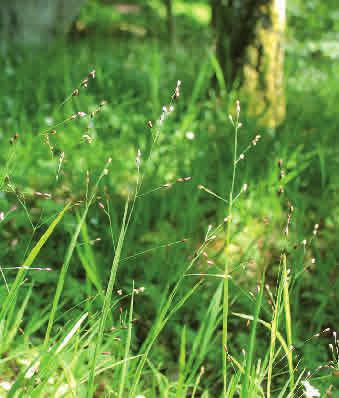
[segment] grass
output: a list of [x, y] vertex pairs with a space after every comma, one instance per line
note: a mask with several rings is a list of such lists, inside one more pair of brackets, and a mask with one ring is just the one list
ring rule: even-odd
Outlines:
[[[234, 191], [236, 175], [236, 170], [238, 159], [238, 131], [240, 127], [240, 123], [239, 119], [240, 113], [240, 104], [238, 100], [237, 102], [236, 117], [234, 122], [232, 116], [229, 116], [234, 127], [234, 144], [233, 167], [231, 187], [229, 197], [229, 203], [227, 219], [226, 243], [225, 250], [225, 258], [224, 281], [223, 313], [223, 325], [222, 348], [227, 351], [228, 349], [227, 339], [228, 327], [228, 318], [229, 296], [229, 286], [230, 264], [230, 248], [231, 228], [233, 216]], [[227, 357], [223, 351], [221, 350], [223, 357], [223, 368], [224, 390], [224, 395], [227, 396]]]
[[[115, 283], [116, 275], [121, 255], [124, 239], [126, 232], [126, 224], [128, 208], [128, 203], [127, 201], [125, 208], [123, 220], [116, 249], [115, 252], [111, 270], [109, 282], [107, 288], [101, 317], [99, 327], [98, 334], [91, 363], [90, 364], [90, 375], [88, 383], [87, 392], [87, 397], [92, 397], [94, 393], [94, 387], [95, 389], [94, 381], [96, 364], [98, 359], [99, 351], [101, 347], [105, 328], [112, 299], [113, 288]], [[126, 363], [126, 356], [124, 359], [124, 363]]]
[[255, 348], [256, 340], [256, 331], [258, 323], [263, 297], [265, 275], [263, 272], [262, 277], [261, 284], [259, 285], [259, 289], [255, 305], [254, 315], [251, 330], [248, 354], [246, 361], [245, 374], [242, 386], [241, 393], [241, 397], [246, 397], [250, 395], [250, 391], [253, 390], [253, 386], [250, 385], [252, 369], [253, 360]]
[[59, 303], [69, 265], [75, 249], [80, 232], [84, 224], [90, 207], [97, 193], [98, 186], [101, 180], [106, 174], [107, 168], [110, 162], [110, 159], [107, 163], [100, 176], [97, 183], [94, 188], [90, 198], [86, 204], [83, 214], [78, 223], [75, 231], [73, 235], [69, 246], [66, 253], [65, 258], [60, 273], [52, 306], [45, 336], [44, 343], [45, 348], [47, 348], [49, 344], [49, 341], [57, 310], [59, 306]]
[[[335, 329], [337, 307], [329, 282], [335, 273], [335, 226], [338, 216], [335, 204], [336, 164], [334, 148], [338, 120], [334, 118], [338, 96], [333, 88], [339, 67], [337, 61], [298, 59], [288, 55], [286, 70], [288, 109], [286, 122], [276, 131], [263, 130], [246, 113], [246, 99], [241, 99], [242, 128], [238, 132], [239, 111], [231, 124], [227, 116], [234, 113], [238, 92], [227, 92], [218, 65], [209, 48], [203, 48], [200, 37], [193, 35], [179, 43], [175, 55], [162, 39], [148, 41], [131, 37], [103, 42], [101, 35], [70, 45], [62, 42], [43, 57], [24, 53], [7, 54], [1, 79], [1, 138], [0, 195], [1, 300], [0, 323], [1, 336], [0, 389], [2, 396], [78, 396], [217, 397], [284, 397], [301, 396], [305, 379], [325, 393], [330, 386], [335, 393], [337, 361], [328, 358], [329, 331], [317, 335], [322, 329]], [[155, 120], [179, 79], [183, 82], [175, 110], [157, 132]], [[77, 96], [60, 105], [94, 66], [97, 77]], [[94, 112], [103, 99], [108, 102], [94, 118], [80, 117], [70, 121], [70, 114]], [[300, 90], [295, 81], [314, 69], [320, 73]], [[284, 236], [288, 200], [295, 206], [288, 237]], [[210, 78], [215, 72], [223, 95], [219, 98], [211, 87]], [[259, 132], [262, 139], [247, 152], [246, 147]], [[99, 173], [107, 157], [113, 158], [109, 166]], [[312, 234], [315, 223], [320, 223], [319, 233]], [[319, 368], [332, 360], [334, 368]], [[54, 134], [43, 135], [59, 123]], [[17, 131], [19, 135], [11, 145], [9, 141]], [[286, 175], [278, 180], [281, 167]], [[281, 185], [284, 195], [276, 195]], [[147, 128], [149, 118], [155, 127]]]

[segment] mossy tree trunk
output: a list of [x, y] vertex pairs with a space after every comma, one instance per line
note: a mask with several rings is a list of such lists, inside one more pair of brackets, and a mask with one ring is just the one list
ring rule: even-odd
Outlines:
[[227, 86], [232, 87], [235, 83], [239, 83], [241, 87], [241, 93], [245, 96], [251, 114], [259, 117], [263, 125], [274, 128], [283, 121], [285, 114], [285, 100], [283, 84], [283, 62], [284, 58], [283, 43], [283, 38], [285, 26], [285, 0], [212, 0], [212, 24], [215, 30], [216, 38], [216, 54], [223, 71]]
[[66, 33], [72, 22], [79, 12], [81, 7], [87, 0], [2, 0], [0, 8], [0, 30], [2, 45], [11, 42], [16, 42], [24, 44], [38, 44], [49, 41], [59, 35]]

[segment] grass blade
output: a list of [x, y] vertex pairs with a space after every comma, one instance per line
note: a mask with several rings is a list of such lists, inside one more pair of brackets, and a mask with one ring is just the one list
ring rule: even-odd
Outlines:
[[65, 347], [69, 342], [81, 326], [81, 325], [87, 317], [88, 315], [88, 313], [86, 313], [81, 316], [81, 317], [76, 323], [65, 337], [61, 343], [56, 350], [56, 353], [60, 353]]
[[283, 254], [283, 299], [284, 303], [285, 321], [286, 325], [287, 343], [289, 347], [289, 352], [287, 356], [289, 370], [290, 378], [290, 391], [294, 391], [294, 374], [293, 359], [292, 340], [292, 325], [290, 305], [289, 294], [289, 284], [287, 270], [287, 261], [286, 254]]
[[105, 166], [105, 167], [101, 173], [90, 198], [86, 204], [83, 214], [77, 226], [67, 250], [63, 264], [61, 270], [56, 290], [53, 301], [52, 308], [45, 336], [44, 343], [44, 347], [47, 348], [55, 318], [64, 284], [66, 276], [73, 253], [77, 243], [79, 235], [84, 224], [90, 207], [93, 202], [97, 192], [99, 184], [101, 180], [107, 173], [107, 168], [111, 161], [110, 157]]
[[[280, 332], [278, 331], [276, 331], [276, 336], [280, 343], [284, 351], [286, 356], [289, 350], [288, 346], [284, 338]], [[244, 319], [248, 320], [253, 321], [253, 316], [239, 313], [232, 312], [233, 315], [238, 317]], [[270, 331], [272, 330], [272, 324], [261, 319], [258, 319], [258, 323], [262, 324], [262, 325]]]
[[127, 200], [125, 207], [124, 213], [123, 220], [120, 232], [118, 242], [113, 261], [111, 269], [110, 277], [108, 285], [105, 296], [103, 308], [99, 326], [98, 335], [90, 365], [90, 371], [88, 383], [87, 394], [87, 398], [91, 398], [94, 393], [94, 384], [95, 370], [98, 357], [99, 350], [103, 339], [104, 330], [106, 322], [109, 312], [113, 289], [116, 277], [117, 270], [119, 264], [124, 240], [126, 231], [126, 223], [127, 219], [128, 207], [129, 202]]
[[[82, 238], [85, 243], [83, 246], [77, 246], [77, 253], [82, 264], [85, 270], [87, 277], [90, 281], [95, 287], [100, 295], [103, 295], [103, 289], [101, 279], [97, 267], [94, 256], [93, 251], [90, 244], [86, 243], [89, 242], [89, 237], [86, 222], [84, 222], [80, 233]], [[81, 219], [77, 212], [77, 217], [78, 223]]]
[[256, 330], [259, 318], [261, 307], [263, 297], [264, 283], [264, 279], [265, 277], [263, 273], [255, 306], [254, 316], [252, 324], [250, 340], [249, 348], [247, 356], [245, 371], [245, 375], [242, 387], [241, 398], [248, 398], [249, 386], [249, 381], [252, 368], [253, 357], [255, 348], [256, 338]]
[[69, 266], [80, 232], [82, 226], [87, 216], [88, 210], [87, 206], [84, 211], [83, 215], [80, 221], [77, 225], [77, 227], [73, 235], [69, 246], [67, 250], [58, 281], [56, 290], [53, 301], [52, 308], [49, 319], [45, 336], [44, 343], [45, 349], [48, 346], [51, 333], [55, 318], [58, 307], [66, 276]]
[[135, 372], [134, 380], [129, 394], [129, 398], [133, 398], [136, 394], [136, 390], [141, 377], [142, 371], [147, 360], [149, 354], [154, 343], [165, 326], [169, 320], [185, 303], [197, 289], [201, 285], [202, 281], [200, 281], [194, 285], [174, 307], [169, 311], [170, 306], [181, 283], [184, 278], [180, 278], [170, 294], [168, 299], [164, 306], [164, 308], [159, 315], [154, 327], [151, 331], [149, 336], [146, 341], [146, 346], [142, 350], [142, 356], [140, 361]]
[[180, 350], [179, 363], [179, 379], [177, 385], [177, 387], [176, 398], [180, 398], [185, 396], [184, 391], [185, 372], [186, 362], [186, 327], [185, 324], [182, 331], [181, 340]]
[[68, 203], [49, 226], [45, 232], [41, 237], [37, 243], [30, 252], [28, 256], [22, 265], [22, 268], [18, 272], [14, 282], [2, 306], [0, 315], [0, 319], [4, 319], [6, 314], [15, 300], [19, 287], [23, 281], [26, 274], [27, 270], [32, 264], [42, 248], [46, 242], [53, 232], [55, 228], [61, 220], [64, 214], [70, 207], [70, 203]]
[[278, 285], [278, 289], [273, 316], [271, 324], [271, 334], [269, 352], [270, 352], [269, 359], [268, 367], [267, 386], [267, 398], [270, 398], [271, 394], [271, 390], [272, 376], [274, 358], [275, 350], [275, 345], [277, 336], [278, 328], [278, 324], [280, 308], [281, 298], [283, 289], [284, 281], [283, 275], [281, 275], [280, 280]]
[[134, 295], [134, 281], [133, 283], [131, 301], [129, 314], [127, 340], [126, 340], [124, 357], [121, 374], [119, 390], [119, 394], [118, 396], [119, 398], [123, 398], [123, 393], [124, 393], [126, 377], [128, 365], [128, 357], [130, 349], [132, 334], [133, 315]]

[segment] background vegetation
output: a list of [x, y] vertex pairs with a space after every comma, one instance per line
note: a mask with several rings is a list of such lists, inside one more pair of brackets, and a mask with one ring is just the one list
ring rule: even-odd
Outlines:
[[[205, 1], [174, 1], [175, 44], [168, 39], [165, 7], [160, 1], [138, 2], [135, 7], [117, 6], [108, 1], [89, 1], [82, 9], [68, 36], [44, 49], [8, 47], [2, 51], [0, 82], [0, 218], [1, 312], [0, 396], [93, 396], [148, 397], [221, 396], [223, 382], [222, 357], [228, 355], [229, 396], [269, 396], [267, 385], [272, 369], [272, 397], [303, 396], [306, 387], [301, 382], [307, 380], [325, 397], [338, 397], [338, 355], [333, 333], [338, 326], [338, 253], [336, 244], [338, 168], [336, 142], [338, 129], [339, 11], [334, 1], [290, 1], [287, 8], [285, 76], [286, 118], [277, 128], [267, 128], [247, 111], [247, 97], [241, 97], [236, 86], [220, 93], [219, 67], [213, 52], [213, 34], [210, 29], [211, 10]], [[242, 193], [233, 206], [231, 242], [225, 252], [229, 192], [232, 180], [234, 128], [228, 117], [237, 118], [236, 101], [239, 97], [241, 107], [235, 194]], [[229, 288], [227, 353], [221, 348], [224, 262], [231, 258]], [[174, 111], [167, 116], [155, 145], [154, 140], [163, 106], [169, 106], [178, 80], [182, 81], [179, 100], [173, 102]], [[72, 203], [40, 250], [35, 245], [68, 202]], [[97, 71], [75, 97], [69, 96], [91, 70]], [[68, 119], [77, 112], [86, 112], [86, 117]], [[113, 282], [117, 272], [111, 298], [107, 281]], [[290, 349], [284, 351], [278, 331]], [[263, 297], [256, 289], [262, 283]], [[260, 134], [257, 145], [250, 144]]]

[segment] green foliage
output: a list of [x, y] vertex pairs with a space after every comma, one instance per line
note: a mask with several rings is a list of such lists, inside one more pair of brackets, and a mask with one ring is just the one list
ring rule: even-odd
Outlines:
[[[335, 228], [339, 220], [336, 195], [338, 163], [334, 146], [338, 129], [338, 91], [334, 89], [339, 71], [338, 58], [301, 50], [301, 44], [336, 26], [334, 7], [329, 11], [324, 2], [297, 2], [290, 6], [286, 69], [287, 119], [277, 130], [258, 130], [256, 121], [246, 115], [246, 98], [241, 98], [241, 122], [234, 151], [234, 129], [228, 118], [230, 113], [235, 121], [237, 92], [227, 92], [217, 60], [213, 56], [206, 16], [207, 2], [175, 2], [177, 37], [175, 52], [167, 43], [162, 2], [140, 3], [141, 11], [125, 15], [117, 11], [110, 2], [90, 2], [79, 17], [86, 29], [71, 33], [76, 36], [45, 50], [16, 50], [3, 55], [3, 70], [0, 76], [0, 254], [0, 327], [1, 341], [0, 372], [0, 396], [59, 397], [105, 396], [190, 397], [215, 397], [222, 393], [226, 370], [222, 363], [227, 360], [226, 397], [290, 397], [300, 395], [309, 369], [312, 377], [309, 381], [324, 393], [332, 383], [333, 397], [336, 387], [332, 369], [318, 368], [329, 363], [338, 371], [338, 358], [330, 359], [327, 344], [332, 343], [329, 331], [310, 337], [326, 328], [336, 329], [337, 316], [336, 293], [339, 287], [334, 266], [337, 257]], [[174, 108], [157, 132], [157, 122], [163, 105], [167, 106], [178, 79], [182, 81], [178, 101], [170, 101]], [[85, 89], [78, 84], [95, 68], [96, 74]], [[317, 21], [306, 9], [312, 6], [325, 18]], [[287, 237], [285, 231], [290, 204], [294, 208]], [[222, 96], [215, 95], [215, 83], [222, 88]], [[69, 119], [78, 112], [86, 112], [86, 116]], [[231, 222], [225, 226], [223, 219], [231, 214]], [[259, 133], [261, 138], [255, 145], [251, 142]], [[80, 96], [70, 96], [77, 86]], [[112, 162], [100, 172], [109, 157]], [[60, 212], [65, 202], [73, 203]]]

